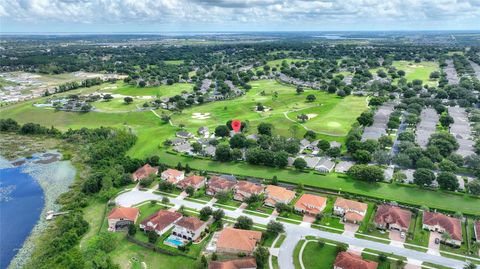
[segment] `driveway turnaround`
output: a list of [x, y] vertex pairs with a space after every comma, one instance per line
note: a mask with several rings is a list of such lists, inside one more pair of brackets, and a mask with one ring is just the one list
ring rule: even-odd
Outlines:
[[[286, 237], [278, 254], [278, 264], [281, 269], [294, 269], [293, 258], [294, 249], [298, 242], [307, 236], [314, 236], [345, 243], [357, 248], [367, 248], [386, 253], [390, 253], [423, 262], [427, 262], [441, 265], [453, 268], [463, 268], [466, 264], [465, 262], [458, 260], [422, 252], [393, 245], [383, 244], [378, 242], [347, 236], [340, 234], [323, 231], [313, 228], [287, 223], [283, 223], [285, 228]], [[130, 191], [121, 194], [114, 200], [118, 205], [128, 207], [150, 200], [156, 200], [161, 201], [164, 196], [148, 192], [140, 191], [135, 188]], [[225, 212], [225, 216], [232, 218], [237, 218], [240, 216], [246, 216], [252, 219], [254, 223], [265, 225], [269, 223], [269, 218], [264, 218], [252, 215], [249, 215], [237, 210], [229, 210], [212, 205], [213, 209], [221, 209]], [[199, 210], [206, 205], [170, 197], [170, 202], [178, 206], [183, 206], [197, 210]]]

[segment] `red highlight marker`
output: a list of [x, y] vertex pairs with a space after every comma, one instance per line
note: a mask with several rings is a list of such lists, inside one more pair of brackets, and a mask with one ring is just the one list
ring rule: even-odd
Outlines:
[[240, 131], [241, 127], [241, 121], [239, 120], [234, 120], [231, 122], [231, 126], [235, 133], [238, 133]]

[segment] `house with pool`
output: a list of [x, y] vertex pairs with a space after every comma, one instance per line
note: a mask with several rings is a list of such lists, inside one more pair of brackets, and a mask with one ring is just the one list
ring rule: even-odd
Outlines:
[[197, 240], [200, 236], [203, 231], [205, 231], [206, 227], [207, 227], [207, 223], [195, 217], [184, 217], [178, 221], [175, 225], [172, 234], [173, 235], [186, 240], [193, 241]]

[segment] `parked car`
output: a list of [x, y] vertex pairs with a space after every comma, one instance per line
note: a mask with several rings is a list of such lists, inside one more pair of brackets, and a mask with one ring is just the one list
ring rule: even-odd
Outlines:
[[401, 232], [400, 235], [401, 238], [404, 239], [406, 235], [405, 232]]
[[439, 238], [435, 238], [435, 242], [434, 240], [435, 244], [440, 244], [440, 239]]

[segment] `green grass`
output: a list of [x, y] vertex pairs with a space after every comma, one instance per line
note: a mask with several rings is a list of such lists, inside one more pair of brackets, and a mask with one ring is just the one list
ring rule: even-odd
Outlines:
[[140, 214], [138, 219], [139, 221], [140, 222], [144, 220], [146, 218], [162, 209], [168, 209], [168, 207], [156, 203], [154, 204], [149, 203], [151, 202], [147, 202], [147, 203], [138, 207], [139, 211], [140, 209]]
[[102, 100], [94, 102], [92, 104], [95, 108], [103, 112], [117, 112], [132, 111], [137, 110], [137, 105], [142, 108], [142, 105], [147, 101], [135, 97], [133, 102], [129, 104], [126, 104], [123, 99], [124, 98], [115, 98], [107, 102]]
[[[239, 114], [241, 120], [250, 122], [250, 129], [254, 130], [259, 123], [264, 122], [272, 123], [275, 127], [275, 133], [287, 136], [292, 136], [289, 127], [293, 125], [302, 125], [296, 121], [296, 112], [288, 113], [289, 117], [296, 122], [292, 122], [286, 119], [284, 113], [292, 110], [308, 108], [308, 113], [318, 114], [317, 117], [306, 123], [307, 127], [317, 132], [343, 136], [348, 130], [359, 114], [366, 109], [366, 105], [365, 98], [349, 96], [343, 99], [337, 96], [320, 91], [307, 90], [301, 95], [296, 94], [295, 88], [290, 86], [280, 84], [272, 80], [259, 80], [251, 83], [252, 89], [245, 95], [236, 99], [232, 102], [228, 101], [212, 102], [207, 104], [186, 109], [180, 114], [176, 114], [172, 116], [172, 122], [177, 125], [180, 124], [185, 124], [186, 128], [193, 131], [202, 126], [207, 126], [213, 129], [218, 125], [226, 122]], [[263, 105], [272, 109], [271, 111], [259, 113], [253, 110], [257, 103], [262, 103]], [[202, 120], [192, 118], [192, 113], [210, 113], [210, 118]], [[318, 98], [314, 103], [306, 102], [306, 95], [313, 94]], [[298, 132], [298, 137], [303, 134], [301, 126]], [[347, 107], [352, 113], [343, 113]], [[273, 92], [277, 92], [279, 97], [274, 97]], [[265, 95], [259, 94], [264, 91]], [[322, 121], [325, 116], [326, 121]]]
[[301, 269], [299, 258], [299, 254], [302, 246], [304, 244], [305, 240], [301, 239], [297, 244], [294, 250], [293, 256], [293, 260], [295, 269]]
[[371, 254], [363, 253], [362, 254], [362, 258], [366, 260], [374, 261], [378, 263], [378, 269], [399, 269], [404, 267], [402, 266], [397, 265], [397, 262], [392, 260], [388, 259], [385, 261], [381, 261], [379, 260], [379, 256]]
[[[422, 80], [424, 84], [428, 84], [430, 86], [437, 86], [437, 80], [430, 80], [429, 75], [434, 71], [439, 71], [439, 66], [437, 62], [424, 61], [417, 63], [410, 61], [395, 61], [391, 64], [398, 70], [402, 70], [405, 71], [405, 77], [408, 81], [412, 81], [417, 79]], [[381, 68], [374, 68], [369, 70], [372, 74], [377, 72], [377, 70], [382, 69], [386, 71], [384, 68], [380, 67]], [[399, 80], [395, 78], [394, 83], [395, 83]]]
[[327, 199], [327, 204], [323, 212], [323, 216], [319, 223], [318, 224], [320, 225], [327, 226], [338, 229], [344, 230], [344, 224], [342, 223], [340, 218], [334, 215], [333, 214], [333, 208], [336, 198], [335, 196], [329, 196]]
[[184, 63], [184, 60], [165, 60], [164, 63], [167, 64], [176, 65], [180, 65]]
[[333, 246], [326, 244], [321, 249], [316, 242], [308, 242], [305, 247], [303, 253], [302, 257], [304, 265], [306, 269], [329, 269], [333, 268], [333, 264], [336, 258], [337, 254], [337, 250], [336, 246]]
[[273, 268], [271, 269], [279, 269], [278, 261], [278, 257], [276, 256], [272, 256], [272, 264]]
[[280, 236], [276, 243], [275, 242], [274, 248], [280, 248], [280, 247], [284, 241], [286, 237], [285, 234], [281, 234], [278, 236]]
[[146, 87], [142, 88], [126, 84], [121, 86], [116, 89], [110, 91], [115, 94], [119, 94], [129, 96], [145, 96], [168, 97], [172, 97], [180, 94], [184, 91], [191, 92], [193, 89], [193, 84], [185, 83], [176, 83], [172, 85], [163, 85], [152, 87]]
[[[92, 237], [97, 234], [104, 220], [102, 218], [106, 209], [106, 204], [102, 202], [95, 199], [91, 199], [88, 206], [83, 209], [83, 219], [89, 223], [89, 228], [86, 234], [82, 238], [80, 242], [80, 247], [83, 247], [86, 242]], [[108, 212], [105, 213], [108, 214]]]
[[[423, 229], [422, 224], [422, 218], [423, 212], [419, 211], [416, 216], [416, 217], [412, 219], [409, 230], [409, 234], [413, 234], [413, 237], [409, 236], [408, 235], [405, 242], [411, 244], [420, 245], [418, 246], [428, 247], [429, 242], [430, 232], [426, 230]], [[412, 246], [405, 245], [406, 248], [410, 248], [415, 249], [419, 251], [425, 252], [428, 250], [420, 248], [416, 248]]]

